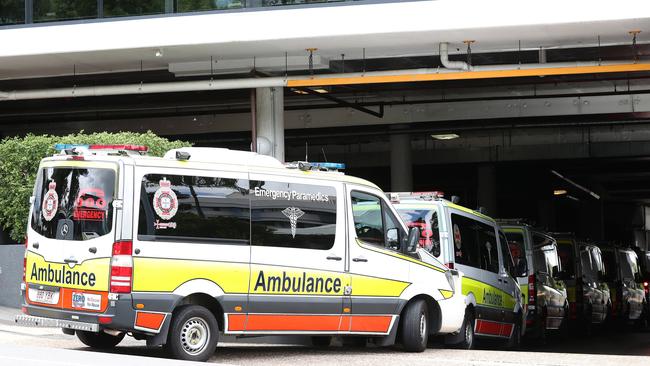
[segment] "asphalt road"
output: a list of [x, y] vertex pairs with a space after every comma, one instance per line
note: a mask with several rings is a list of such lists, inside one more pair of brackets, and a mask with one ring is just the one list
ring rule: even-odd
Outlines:
[[[572, 336], [567, 340], [551, 342], [544, 346], [525, 346], [521, 352], [499, 350], [499, 344], [485, 342], [479, 350], [468, 351], [447, 349], [434, 342], [428, 350], [422, 353], [404, 353], [397, 347], [386, 348], [372, 347], [355, 347], [336, 345], [325, 348], [306, 346], [301, 338], [295, 338], [296, 344], [264, 344], [265, 338], [237, 341], [231, 338], [223, 338], [210, 362], [217, 364], [244, 365], [329, 365], [336, 364], [348, 366], [361, 365], [428, 365], [443, 363], [447, 365], [562, 365], [617, 366], [650, 365], [650, 333], [627, 332], [611, 334], [601, 332], [590, 337]], [[57, 328], [24, 328], [12, 324], [5, 318], [0, 320], [0, 365], [58, 365], [89, 365], [98, 366], [118, 364], [122, 366], [149, 364], [154, 357], [156, 365], [194, 364], [165, 359], [166, 355], [161, 348], [147, 348], [142, 341], [136, 341], [128, 337], [112, 352], [106, 353], [93, 351], [81, 344], [75, 337], [63, 335]]]

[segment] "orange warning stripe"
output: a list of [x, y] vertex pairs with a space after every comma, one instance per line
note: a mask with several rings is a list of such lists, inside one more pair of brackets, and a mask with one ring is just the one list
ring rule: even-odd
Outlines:
[[388, 331], [392, 318], [391, 316], [351, 316], [351, 325], [350, 332], [382, 332], [384, 333]]
[[159, 313], [154, 313], [138, 311], [136, 314], [135, 326], [149, 329], [156, 330], [160, 329], [161, 325], [165, 318], [165, 314]]
[[476, 333], [481, 334], [485, 334], [504, 337], [510, 337], [513, 329], [513, 324], [509, 323], [496, 322], [496, 321], [481, 320], [477, 319], [476, 322], [475, 329]]
[[385, 315], [365, 315], [361, 316], [349, 315], [311, 315], [297, 314], [293, 315], [279, 314], [249, 314], [248, 316], [243, 314], [228, 314], [228, 331], [315, 331], [348, 332], [388, 333], [393, 316]]
[[470, 71], [464, 71], [437, 73], [378, 75], [339, 77], [334, 76], [330, 77], [326, 75], [300, 79], [287, 80], [287, 87], [307, 87], [360, 84], [393, 83], [418, 82], [448, 80], [458, 80], [500, 78], [525, 77], [560, 75], [570, 75], [600, 73], [631, 72], [650, 71], [650, 63], [629, 63], [631, 64], [588, 66], [558, 67], [548, 67], [525, 69]]

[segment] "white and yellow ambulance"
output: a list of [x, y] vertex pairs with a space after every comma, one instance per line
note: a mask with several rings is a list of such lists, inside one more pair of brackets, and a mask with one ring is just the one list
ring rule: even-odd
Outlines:
[[526, 275], [527, 267], [526, 262], [521, 262], [519, 266], [514, 265], [505, 235], [495, 220], [481, 213], [456, 204], [443, 198], [442, 192], [402, 192], [388, 194], [397, 210], [409, 227], [417, 227], [421, 229], [420, 246], [442, 262], [449, 268], [463, 272], [461, 287], [456, 287], [465, 297], [463, 308], [465, 320], [461, 331], [457, 334], [446, 337], [448, 343], [468, 349], [475, 347], [475, 337], [501, 339], [511, 348], [517, 348], [525, 331], [525, 313], [517, 277]]
[[119, 145], [111, 146], [59, 146], [61, 154], [42, 160], [33, 194], [26, 243], [23, 313], [16, 318], [20, 324], [61, 327], [90, 347], [113, 348], [127, 333], [151, 346], [163, 345], [175, 357], [188, 360], [207, 360], [215, 350], [220, 333], [242, 336], [301, 334], [311, 336], [316, 345], [328, 344], [332, 336], [350, 336], [369, 339], [382, 346], [400, 342], [407, 351], [424, 351], [429, 335], [459, 332], [463, 321], [464, 308], [459, 276], [452, 274], [442, 263], [417, 245], [419, 230], [408, 230], [382, 192], [372, 183], [331, 171], [323, 164], [283, 164], [271, 157], [226, 149], [186, 148], [169, 151], [163, 158], [145, 156], [146, 147]]

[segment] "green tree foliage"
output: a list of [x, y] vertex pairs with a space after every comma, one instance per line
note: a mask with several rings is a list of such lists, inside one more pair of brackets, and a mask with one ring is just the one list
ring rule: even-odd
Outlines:
[[129, 132], [111, 133], [98, 133], [86, 134], [82, 132], [65, 136], [39, 135], [28, 135], [24, 137], [17, 137], [7, 138], [0, 142], [0, 224], [13, 240], [20, 242], [24, 239], [29, 209], [29, 197], [31, 196], [40, 160], [56, 153], [54, 145], [58, 143], [79, 144], [126, 144], [145, 145], [149, 147], [149, 154], [155, 156], [162, 156], [167, 150], [191, 145], [182, 141], [170, 141], [156, 135], [150, 131], [142, 134]]

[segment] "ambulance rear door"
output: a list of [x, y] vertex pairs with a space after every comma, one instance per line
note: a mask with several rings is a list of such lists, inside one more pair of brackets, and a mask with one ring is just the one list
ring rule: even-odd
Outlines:
[[120, 199], [119, 167], [117, 162], [67, 160], [63, 161], [47, 161], [41, 164], [36, 183], [28, 233], [28, 248], [26, 268], [27, 296], [28, 303], [35, 305], [98, 313], [106, 310], [112, 249], [119, 223], [113, 201]]

